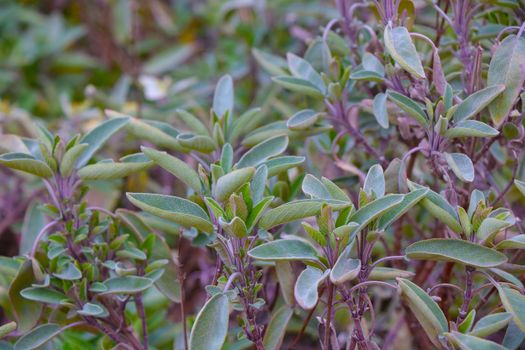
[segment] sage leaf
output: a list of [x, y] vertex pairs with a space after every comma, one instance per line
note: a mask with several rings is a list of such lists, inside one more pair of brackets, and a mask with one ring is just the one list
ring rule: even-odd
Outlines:
[[415, 284], [408, 280], [401, 278], [397, 279], [402, 298], [415, 316], [421, 325], [431, 341], [437, 348], [442, 348], [438, 337], [445, 332], [448, 331], [448, 323], [446, 318], [442, 311], [437, 304], [425, 291]]
[[512, 318], [512, 314], [507, 312], [502, 312], [498, 313], [490, 314], [482, 318], [475, 324], [473, 328], [469, 333], [471, 335], [483, 338], [495, 333], [502, 329], [508, 325]]
[[188, 200], [174, 196], [156, 194], [140, 193], [131, 193], [127, 192], [127, 197], [134, 205], [147, 212], [165, 219], [187, 227], [194, 227], [204, 232], [209, 233], [213, 232], [213, 227], [207, 214], [200, 206]]
[[237, 168], [252, 167], [257, 166], [265, 161], [269, 158], [281, 154], [287, 148], [288, 144], [288, 136], [277, 136], [261, 143], [252, 148], [241, 157], [236, 165]]
[[323, 98], [325, 95], [325, 93], [321, 92], [318, 87], [307, 80], [290, 76], [278, 76], [271, 78], [274, 82], [292, 91], [298, 92], [307, 95], [319, 98]]
[[376, 120], [381, 127], [385, 129], [389, 129], [389, 123], [386, 100], [388, 96], [384, 93], [379, 93], [374, 97], [373, 102], [373, 113]]
[[373, 192], [376, 198], [384, 197], [385, 191], [385, 179], [383, 169], [380, 164], [375, 164], [369, 169], [364, 182], [363, 189], [368, 196], [371, 196]]
[[449, 166], [454, 173], [458, 178], [464, 182], [472, 182], [475, 176], [473, 163], [470, 158], [466, 155], [461, 153], [446, 153], [445, 151], [444, 155], [447, 162]]
[[277, 309], [273, 312], [265, 332], [263, 340], [263, 344], [266, 350], [276, 350], [281, 349], [282, 342], [286, 333], [287, 326], [293, 314], [293, 308], [286, 305], [284, 305]]
[[389, 194], [385, 196], [375, 200], [369, 203], [361, 208], [351, 215], [349, 221], [357, 223], [359, 225], [354, 232], [358, 232], [368, 225], [372, 221], [376, 219], [388, 210], [398, 204], [402, 202], [404, 195], [398, 194]]
[[453, 117], [456, 122], [458, 122], [469, 119], [477, 114], [486, 107], [498, 96], [505, 90], [505, 85], [497, 84], [498, 85], [493, 85], [478, 91], [472, 94], [466, 98], [458, 105], [454, 112]]
[[506, 348], [494, 342], [477, 337], [472, 335], [459, 333], [459, 332], [454, 331], [450, 333], [444, 333], [447, 339], [448, 339], [457, 347], [462, 350], [502, 350], [506, 349]]
[[223, 176], [218, 179], [214, 189], [215, 196], [218, 200], [223, 201], [227, 200], [231, 194], [235, 192], [246, 183], [251, 180], [255, 172], [255, 167], [247, 167], [245, 168], [237, 169]]
[[181, 181], [199, 194], [202, 190], [202, 185], [199, 179], [197, 172], [184, 162], [164, 152], [147, 147], [140, 147], [143, 153], [157, 164], [175, 176]]
[[496, 126], [500, 126], [505, 118], [508, 116], [523, 87], [525, 80], [525, 74], [523, 66], [523, 62], [525, 62], [525, 41], [524, 37], [518, 38], [514, 35], [508, 35], [501, 43], [494, 53], [489, 66], [487, 84], [490, 86], [498, 84], [503, 84], [505, 88], [504, 92], [493, 101], [489, 106], [489, 111], [493, 122]]
[[416, 120], [421, 126], [428, 127], [429, 123], [427, 116], [423, 109], [418, 103], [407, 97], [399, 93], [392, 90], [387, 90], [387, 95], [389, 99], [410, 116]]
[[110, 162], [104, 162], [104, 161], [82, 167], [78, 172], [79, 177], [85, 180], [107, 180], [118, 179], [147, 169], [153, 165], [152, 161], [142, 153], [138, 153], [122, 157], [118, 163]]
[[419, 188], [405, 195], [402, 201], [398, 204], [384, 212], [379, 219], [378, 228], [384, 230], [388, 227], [403, 215], [415, 205], [425, 197], [429, 190], [428, 188]]
[[498, 285], [497, 288], [499, 295], [501, 301], [506, 311], [512, 314], [513, 320], [523, 333], [525, 330], [525, 296], [519, 292], [503, 285]]
[[384, 37], [385, 45], [389, 53], [396, 62], [404, 69], [417, 78], [421, 79], [425, 79], [425, 73], [422, 64], [407, 28], [401, 26], [393, 28], [390, 25], [385, 26]]
[[455, 124], [455, 126], [449, 129], [445, 132], [444, 136], [448, 138], [467, 137], [493, 137], [498, 135], [499, 133], [497, 130], [486, 124], [482, 122], [474, 120], [464, 120]]
[[233, 81], [231, 75], [225, 75], [220, 78], [217, 84], [214, 95], [213, 100], [213, 105], [212, 109], [216, 115], [220, 118], [224, 117], [226, 114], [231, 115], [233, 110], [234, 99]]
[[1, 164], [12, 169], [18, 170], [34, 175], [44, 178], [48, 178], [53, 176], [53, 172], [51, 168], [43, 161], [39, 160], [28, 154], [22, 153], [12, 152], [14, 153], [7, 153], [0, 156], [0, 164]]
[[229, 300], [226, 294], [218, 293], [210, 298], [199, 312], [195, 320], [191, 333], [189, 341], [189, 350], [220, 350], [226, 338], [229, 320]]
[[455, 262], [466, 265], [483, 268], [494, 267], [498, 266], [507, 262], [507, 257], [503, 254], [495, 250], [467, 241], [455, 239], [445, 239], [436, 238], [421, 241], [414, 243], [405, 249], [405, 254], [408, 259], [443, 261]]
[[49, 323], [38, 326], [18, 339], [14, 346], [13, 350], [30, 350], [39, 348], [43, 345], [62, 332], [60, 325]]
[[336, 262], [330, 272], [330, 281], [337, 285], [342, 284], [353, 279], [358, 276], [361, 269], [361, 260], [359, 259], [351, 258], [350, 256], [352, 245], [348, 245], [339, 256]]
[[134, 294], [139, 293], [144, 291], [153, 285], [153, 280], [145, 277], [137, 276], [124, 276], [118, 277], [111, 278], [103, 282], [103, 283], [107, 289], [103, 294]]
[[130, 121], [130, 117], [118, 117], [116, 118], [110, 119], [102, 123], [86, 134], [80, 139], [79, 144], [86, 144], [88, 145], [82, 154], [77, 159], [76, 164], [76, 168], [79, 168], [85, 165], [100, 148], [109, 138], [123, 127]]
[[297, 280], [295, 286], [294, 292], [295, 298], [298, 304], [304, 309], [309, 310], [315, 307], [319, 298], [318, 289], [319, 285], [328, 277], [330, 270], [323, 271], [317, 268], [311, 266], [307, 266], [305, 270], [302, 271]]
[[496, 245], [495, 249], [499, 250], [508, 249], [525, 249], [525, 234], [520, 234], [507, 239], [503, 240]]
[[310, 244], [302, 240], [296, 239], [280, 239], [278, 240], [262, 244], [248, 251], [249, 256], [255, 259], [265, 261], [286, 261], [299, 260], [318, 261], [318, 254], [315, 248]]
[[326, 94], [326, 86], [320, 74], [312, 67], [310, 63], [303, 59], [291, 53], [287, 53], [287, 61], [290, 71], [294, 76], [298, 78], [303, 79], [309, 82], [318, 89], [321, 93]]
[[290, 261], [279, 260], [275, 261], [275, 262], [275, 267], [277, 278], [279, 282], [280, 290], [284, 300], [287, 305], [293, 307], [295, 304], [294, 292], [295, 278], [294, 272]]
[[29, 300], [36, 301], [43, 303], [54, 304], [59, 304], [64, 301], [68, 300], [68, 297], [64, 294], [49, 287], [28, 287], [30, 288], [23, 289], [20, 293], [23, 297]]

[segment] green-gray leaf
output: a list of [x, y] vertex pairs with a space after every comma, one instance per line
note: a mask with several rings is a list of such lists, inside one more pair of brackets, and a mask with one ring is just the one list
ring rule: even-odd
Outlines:
[[138, 153], [122, 157], [118, 163], [104, 161], [82, 167], [78, 172], [79, 177], [85, 180], [107, 180], [118, 179], [144, 170], [152, 166], [153, 162], [142, 153]]
[[160, 151], [147, 147], [141, 147], [141, 149], [145, 155], [157, 164], [175, 176], [185, 184], [198, 193], [203, 189], [197, 173], [195, 170], [179, 159], [170, 155], [165, 152]]
[[425, 197], [428, 192], [428, 188], [419, 188], [405, 195], [401, 202], [385, 212], [379, 219], [378, 228], [382, 230], [386, 229], [389, 226], [408, 211], [412, 207]]
[[320, 74], [311, 66], [309, 62], [291, 53], [287, 53], [287, 62], [290, 70], [293, 75], [298, 78], [303, 79], [309, 82], [318, 89], [321, 93], [326, 94], [326, 86]]
[[12, 169], [18, 170], [38, 176], [44, 178], [48, 178], [53, 176], [53, 172], [51, 168], [43, 161], [39, 160], [28, 154], [22, 153], [12, 152], [14, 153], [7, 153], [0, 156], [0, 164], [8, 167]]
[[506, 311], [513, 315], [513, 320], [520, 329], [525, 333], [525, 296], [517, 291], [508, 287], [502, 285], [498, 285], [497, 289], [502, 303]]
[[446, 153], [445, 151], [444, 155], [447, 162], [449, 166], [457, 177], [464, 182], [472, 182], [475, 176], [474, 167], [472, 162], [470, 158], [466, 155], [462, 153]]
[[319, 298], [318, 289], [319, 285], [328, 277], [330, 270], [323, 271], [317, 268], [311, 266], [307, 266], [305, 270], [302, 271], [297, 280], [294, 291], [295, 298], [298, 304], [304, 309], [309, 310], [315, 307]]
[[229, 320], [229, 300], [225, 293], [219, 293], [211, 297], [198, 314], [192, 329], [189, 341], [189, 350], [220, 350], [226, 338]]
[[58, 291], [54, 290], [49, 287], [30, 287], [20, 291], [22, 296], [27, 299], [44, 303], [53, 304], [59, 304], [63, 301], [68, 300], [68, 297], [64, 294]]
[[448, 331], [448, 323], [446, 318], [442, 311], [437, 304], [425, 291], [415, 284], [408, 280], [400, 278], [397, 278], [402, 297], [405, 301], [429, 337], [430, 341], [438, 348], [442, 348], [438, 338], [442, 333]]
[[134, 294], [139, 293], [147, 289], [152, 286], [154, 281], [148, 278], [139, 276], [123, 276], [121, 277], [117, 277], [111, 278], [103, 282], [107, 289], [103, 294]]
[[233, 110], [234, 100], [233, 81], [231, 75], [223, 75], [218, 82], [215, 91], [213, 101], [213, 106], [212, 108], [215, 114], [221, 119], [227, 112], [230, 116]]
[[423, 109], [418, 103], [407, 97], [399, 93], [392, 90], [387, 90], [387, 94], [389, 99], [393, 102], [400, 108], [416, 120], [421, 126], [427, 127], [429, 124], [427, 116]]
[[386, 101], [388, 96], [384, 93], [379, 93], [374, 97], [373, 102], [373, 113], [376, 120], [381, 127], [388, 130], [389, 125], [389, 121], [388, 117]]
[[463, 350], [506, 350], [506, 348], [494, 342], [473, 336], [468, 334], [464, 334], [454, 331], [450, 333], [444, 333], [447, 339], [460, 349]]
[[297, 239], [279, 239], [279, 240], [268, 242], [251, 249], [248, 253], [249, 256], [255, 259], [266, 261], [293, 260], [299, 260], [318, 261], [318, 254], [314, 247], [305, 241]]
[[280, 154], [285, 151], [288, 145], [288, 136], [276, 136], [257, 145], [244, 154], [240, 159], [236, 165], [237, 168], [252, 167], [257, 166], [265, 161], [269, 158]]
[[147, 212], [187, 227], [194, 227], [204, 232], [209, 233], [213, 232], [213, 227], [207, 214], [200, 206], [188, 200], [173, 196], [143, 193], [127, 193], [127, 197], [134, 205]]
[[480, 319], [469, 333], [474, 336], [481, 337], [486, 337], [498, 331], [507, 326], [512, 318], [512, 314], [507, 312], [502, 312], [498, 313], [490, 314]]
[[385, 179], [383, 169], [380, 164], [375, 164], [369, 169], [364, 182], [363, 189], [368, 196], [371, 196], [374, 192], [376, 198], [384, 197], [385, 191]]
[[411, 259], [418, 259], [455, 262], [466, 265], [483, 268], [490, 267], [495, 267], [507, 262], [507, 257], [503, 254], [497, 251], [468, 241], [453, 239], [429, 239], [414, 243], [405, 249], [405, 255]]
[[340, 255], [333, 267], [330, 273], [330, 281], [336, 285], [344, 283], [353, 279], [358, 276], [361, 268], [361, 260], [359, 259], [351, 258], [350, 255], [352, 245], [348, 245], [343, 251]]
[[119, 117], [117, 118], [109, 119], [96, 127], [81, 138], [79, 144], [84, 143], [88, 145], [84, 152], [78, 157], [76, 164], [76, 168], [79, 168], [85, 165], [104, 143], [114, 134], [127, 124], [131, 118], [128, 117]]
[[419, 57], [408, 31], [405, 27], [397, 27], [393, 28], [389, 25], [386, 25], [384, 33], [384, 37], [385, 45], [389, 53], [398, 64], [407, 71], [419, 79], [425, 79], [425, 73]]
[[459, 104], [454, 112], [453, 117], [456, 122], [457, 122], [471, 118], [477, 114], [487, 106], [499, 95], [505, 90], [505, 85], [497, 84], [499, 85], [493, 85], [478, 91], [469, 96]]
[[498, 135], [499, 133], [497, 130], [486, 124], [482, 122], [474, 120], [464, 120], [457, 123], [454, 127], [449, 129], [445, 132], [444, 136], [449, 138], [466, 137], [493, 137]]
[[525, 39], [522, 37], [518, 39], [515, 35], [508, 35], [502, 42], [495, 52], [492, 58], [489, 66], [487, 83], [488, 85], [505, 84], [505, 91], [490, 104], [489, 110], [492, 120], [496, 126], [500, 126], [504, 119], [510, 112], [523, 87], [525, 79], [525, 74], [523, 66], [523, 62], [525, 62]]
[[223, 176], [218, 179], [214, 189], [214, 193], [216, 198], [220, 201], [224, 201], [228, 199], [232, 193], [236, 192], [238, 189], [251, 180], [255, 172], [255, 167], [246, 167], [239, 169], [235, 170]]
[[15, 344], [13, 350], [29, 350], [36, 349], [40, 347], [46, 343], [54, 337], [61, 333], [62, 329], [59, 325], [50, 323], [41, 325], [35, 328], [28, 333], [19, 338]]
[[293, 314], [293, 308], [287, 305], [284, 305], [274, 311], [269, 322], [264, 335], [263, 342], [265, 349], [270, 350], [277, 350], [281, 348], [282, 342], [286, 333], [287, 326]]

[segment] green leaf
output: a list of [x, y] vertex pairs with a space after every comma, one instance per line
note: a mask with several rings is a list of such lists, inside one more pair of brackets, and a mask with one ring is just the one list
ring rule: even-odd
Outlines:
[[189, 128], [192, 132], [198, 135], [202, 135], [209, 136], [209, 132], [207, 128], [201, 121], [199, 118], [185, 110], [181, 109], [177, 109], [176, 114], [182, 121], [184, 125]]
[[311, 66], [309, 62], [291, 53], [287, 53], [287, 60], [288, 66], [291, 72], [295, 77], [306, 80], [318, 89], [322, 94], [326, 94], [326, 86], [320, 74]]
[[25, 288], [30, 286], [35, 280], [31, 260], [25, 260], [19, 268], [15, 277], [10, 284], [8, 291], [9, 302], [12, 306], [13, 312], [17, 321], [18, 327], [18, 331], [22, 332], [26, 332], [36, 325], [39, 317], [34, 317], [40, 315], [43, 305], [40, 303], [29, 300], [25, 298], [21, 295], [21, 291]]
[[222, 149], [220, 161], [221, 166], [224, 172], [227, 173], [231, 170], [233, 163], [234, 153], [231, 144], [227, 143], [225, 143]]
[[525, 234], [520, 234], [504, 240], [500, 242], [496, 245], [495, 249], [501, 250], [506, 249], [525, 249]]
[[63, 176], [67, 176], [71, 175], [76, 163], [79, 156], [84, 153], [89, 144], [83, 143], [81, 144], [77, 144], [72, 147], [66, 151], [60, 163], [60, 172]]
[[78, 280], [82, 278], [82, 274], [80, 270], [76, 267], [74, 263], [68, 262], [65, 266], [61, 271], [60, 273], [54, 273], [53, 275], [58, 278], [62, 280], [66, 280], [71, 281]]
[[415, 284], [408, 280], [401, 278], [397, 279], [400, 289], [402, 298], [408, 306], [419, 322], [433, 344], [438, 348], [442, 347], [438, 338], [442, 333], [448, 331], [448, 323], [446, 318], [442, 311], [437, 304], [425, 291]]
[[429, 122], [426, 114], [421, 106], [417, 103], [411, 99], [399, 93], [392, 90], [387, 90], [387, 94], [389, 99], [393, 102], [400, 108], [412, 117], [421, 125], [425, 127], [429, 127]]
[[151, 58], [144, 62], [142, 68], [142, 72], [152, 75], [163, 75], [163, 74], [173, 70], [193, 55], [196, 49], [192, 44], [187, 44], [185, 45], [176, 45], [167, 47], [156, 52]]
[[425, 73], [422, 64], [408, 31], [405, 27], [398, 27], [392, 28], [391, 25], [386, 25], [384, 33], [384, 37], [385, 45], [389, 53], [396, 62], [404, 69], [419, 79], [425, 79]]
[[202, 185], [197, 172], [184, 162], [164, 152], [143, 146], [141, 149], [143, 153], [157, 164], [175, 176], [185, 184], [198, 193], [202, 192]]
[[39, 348], [43, 345], [62, 332], [62, 328], [56, 324], [49, 323], [41, 325], [35, 328], [18, 339], [14, 346], [13, 350], [30, 350]]
[[277, 260], [279, 261], [275, 261], [275, 268], [277, 277], [282, 295], [285, 302], [288, 306], [293, 307], [295, 304], [294, 291], [295, 279], [295, 275], [292, 266], [291, 262], [282, 260]]
[[64, 294], [49, 287], [28, 287], [30, 288], [23, 289], [20, 294], [25, 298], [29, 300], [36, 301], [43, 303], [54, 304], [59, 304], [64, 301], [68, 300], [68, 297]]
[[226, 294], [218, 293], [211, 297], [200, 311], [197, 316], [190, 335], [189, 344], [189, 350], [220, 350], [226, 338], [229, 320], [229, 300]]
[[509, 222], [490, 217], [486, 217], [481, 223], [477, 231], [476, 232], [476, 236], [480, 241], [485, 242], [491, 242], [496, 234], [505, 228], [506, 228], [512, 225]]
[[87, 303], [83, 305], [82, 309], [77, 311], [77, 313], [84, 316], [105, 317], [108, 315], [108, 311], [105, 308], [105, 307], [97, 303], [98, 304], [92, 303]]
[[265, 52], [255, 48], [252, 48], [252, 53], [255, 58], [261, 67], [265, 70], [272, 75], [282, 75], [286, 74], [287, 66], [287, 61], [278, 56], [271, 54]]
[[202, 135], [196, 135], [188, 133], [178, 134], [176, 139], [179, 143], [183, 147], [203, 153], [210, 153], [216, 149], [216, 145], [213, 139], [208, 136]]
[[447, 339], [460, 349], [463, 350], [505, 350], [506, 348], [494, 342], [480, 338], [474, 336], [454, 331], [450, 333], [444, 333]]
[[507, 326], [512, 318], [512, 314], [507, 312], [498, 313], [490, 314], [482, 318], [475, 324], [473, 328], [469, 333], [471, 335], [483, 338], [495, 333]]
[[494, 250], [468, 241], [453, 239], [429, 239], [414, 243], [405, 249], [405, 255], [411, 259], [421, 260], [448, 261], [481, 268], [495, 267], [507, 262], [507, 257], [503, 254]]
[[295, 298], [300, 307], [304, 309], [309, 310], [315, 307], [319, 298], [318, 289], [319, 285], [328, 277], [330, 270], [323, 271], [317, 268], [311, 266], [307, 266], [305, 270], [302, 271], [297, 280], [295, 286], [294, 292]]
[[145, 277], [137, 276], [121, 276], [123, 277], [118, 277], [110, 278], [102, 283], [108, 288], [103, 294], [134, 294], [139, 293], [144, 291], [153, 285], [153, 280]]
[[477, 114], [487, 106], [498, 96], [505, 90], [505, 85], [493, 85], [478, 91], [472, 94], [463, 100], [457, 107], [454, 112], [453, 117], [456, 122], [459, 122], [471, 118]]
[[383, 93], [379, 93], [374, 97], [373, 102], [373, 113], [376, 120], [381, 127], [385, 129], [389, 129], [389, 122], [387, 108], [387, 94]]
[[107, 180], [118, 179], [147, 169], [153, 165], [152, 161], [142, 153], [137, 153], [122, 157], [118, 163], [101, 161], [95, 164], [87, 165], [78, 170], [78, 176], [84, 180]]
[[277, 136], [267, 140], [257, 145], [244, 154], [240, 159], [236, 165], [237, 168], [253, 167], [257, 166], [265, 161], [269, 158], [280, 154], [285, 151], [288, 145], [288, 136]]
[[282, 342], [286, 333], [287, 326], [293, 314], [293, 308], [287, 305], [284, 305], [274, 311], [266, 328], [263, 340], [263, 344], [266, 350], [277, 350], [281, 349]]
[[370, 272], [369, 279], [372, 280], [377, 280], [381, 281], [390, 280], [394, 280], [397, 278], [412, 278], [415, 274], [412, 272], [404, 270], [386, 267], [377, 266]]
[[456, 123], [454, 127], [449, 129], [445, 132], [444, 136], [448, 138], [467, 137], [493, 137], [498, 135], [499, 133], [497, 130], [486, 124], [482, 122], [474, 120], [464, 120]]
[[307, 80], [294, 77], [290, 76], [278, 76], [271, 78], [274, 82], [292, 91], [302, 93], [306, 95], [312, 96], [314, 97], [323, 98], [325, 94], [320, 91], [315, 85], [311, 83]]
[[228, 199], [231, 194], [239, 190], [243, 185], [251, 180], [255, 172], [255, 167], [245, 167], [240, 169], [235, 170], [223, 176], [218, 179], [214, 189], [215, 198], [216, 198], [220, 201], [224, 201]]
[[[455, 232], [458, 233], [462, 232], [462, 228], [460, 224], [458, 215], [456, 210], [449, 204], [447, 200], [437, 193], [429, 189], [426, 195], [421, 201], [421, 204], [434, 216], [440, 220], [444, 223]], [[424, 187], [409, 181], [408, 184], [409, 188], [412, 190]]]
[[403, 215], [421, 200], [425, 197], [428, 192], [428, 188], [419, 188], [405, 195], [401, 202], [385, 212], [379, 219], [378, 228], [383, 231]]
[[0, 339], [1, 339], [8, 335], [12, 332], [16, 330], [17, 326], [17, 323], [15, 322], [9, 322], [0, 326]]
[[296, 113], [287, 120], [286, 125], [290, 130], [300, 131], [308, 128], [312, 126], [321, 118], [322, 114], [310, 109], [305, 109], [307, 110], [302, 110]]
[[231, 129], [228, 139], [231, 143], [234, 143], [240, 135], [251, 131], [259, 125], [263, 120], [265, 114], [261, 113], [262, 109], [260, 108], [252, 108], [243, 113], [239, 118], [235, 119], [234, 123]]
[[279, 174], [289, 169], [296, 167], [300, 165], [305, 162], [305, 157], [299, 156], [282, 156], [280, 157], [276, 157], [269, 160], [264, 163], [268, 170], [268, 178]]
[[342, 284], [353, 279], [357, 277], [361, 269], [361, 260], [359, 259], [351, 258], [350, 255], [352, 249], [352, 245], [348, 245], [339, 256], [330, 273], [330, 281], [337, 285]]
[[274, 197], [273, 196], [269, 196], [264, 198], [258, 202], [256, 206], [253, 208], [249, 214], [248, 218], [246, 220], [246, 224], [248, 228], [249, 231], [251, 231], [260, 218], [264, 212], [264, 211], [271, 203]]
[[122, 128], [130, 121], [130, 117], [119, 117], [117, 118], [110, 119], [102, 123], [86, 134], [80, 139], [79, 144], [83, 144], [84, 143], [88, 145], [85, 150], [78, 158], [76, 164], [76, 168], [79, 168], [85, 165], [110, 137]]
[[308, 195], [313, 199], [331, 199], [331, 194], [321, 181], [312, 175], [308, 173], [304, 178], [302, 184], [302, 191], [307, 195]]
[[316, 249], [310, 244], [302, 240], [296, 239], [279, 239], [279, 240], [268, 242], [251, 249], [248, 253], [249, 256], [255, 259], [265, 261], [297, 260], [301, 261], [305, 260], [310, 261], [318, 261], [318, 255]]
[[135, 205], [141, 209], [152, 214], [187, 227], [194, 227], [204, 232], [209, 233], [213, 232], [213, 227], [206, 212], [198, 205], [188, 200], [173, 196], [143, 193], [127, 193], [128, 199]]
[[445, 151], [444, 155], [447, 162], [449, 166], [454, 173], [461, 181], [466, 182], [470, 182], [474, 181], [475, 173], [473, 164], [471, 160], [467, 155], [460, 153], [446, 153]]
[[212, 109], [216, 115], [220, 118], [224, 117], [227, 112], [230, 117], [233, 111], [234, 99], [233, 81], [231, 75], [225, 75], [220, 78], [217, 84], [214, 95], [213, 100], [213, 105]]
[[515, 35], [509, 35], [501, 43], [494, 53], [489, 66], [487, 83], [489, 86], [499, 84], [505, 85], [505, 91], [490, 104], [489, 111], [493, 122], [496, 126], [500, 126], [511, 110], [523, 87], [525, 80], [525, 73], [523, 70], [523, 62], [525, 62], [525, 39], [522, 37], [518, 39]]
[[267, 230], [279, 225], [312, 216], [318, 215], [324, 202], [325, 203], [329, 203], [335, 209], [341, 209], [352, 204], [349, 203], [343, 204], [339, 201], [333, 202], [327, 200], [307, 199], [305, 200], [300, 200], [289, 202], [268, 211], [264, 214], [259, 223], [260, 228]]
[[19, 248], [19, 255], [23, 255], [29, 253], [36, 238], [41, 229], [46, 225], [46, 217], [44, 213], [40, 208], [37, 199], [33, 200], [26, 209], [22, 228], [21, 229], [21, 234]]
[[498, 285], [497, 287], [500, 299], [506, 311], [512, 314], [513, 320], [520, 329], [525, 333], [525, 296], [515, 290], [508, 287], [502, 285]]
[[246, 225], [243, 220], [236, 216], [229, 222], [225, 221], [223, 218], [219, 218], [219, 223], [225, 232], [234, 237], [241, 238], [243, 238], [247, 236], [247, 229]]
[[361, 208], [351, 215], [349, 221], [352, 222], [358, 223], [359, 225], [354, 232], [358, 232], [368, 225], [371, 222], [376, 219], [388, 210], [401, 203], [405, 195], [397, 194], [388, 194], [369, 203]]
[[44, 178], [48, 178], [53, 176], [53, 172], [51, 168], [43, 161], [39, 160], [28, 154], [22, 153], [12, 152], [14, 153], [7, 153], [0, 156], [0, 164], [1, 164], [12, 169], [19, 170], [31, 174]]
[[520, 180], [516, 180], [518, 179], [514, 180], [514, 184], [519, 191], [524, 197], [525, 195], [525, 182]]
[[376, 164], [369, 168], [369, 169], [364, 182], [363, 189], [368, 196], [370, 196], [375, 192], [375, 198], [379, 198], [384, 196], [385, 192], [385, 179], [383, 169], [380, 164]]
[[517, 350], [522, 344], [525, 339], [525, 333], [519, 328], [515, 322], [511, 320], [505, 334], [502, 344], [504, 346], [509, 350]]

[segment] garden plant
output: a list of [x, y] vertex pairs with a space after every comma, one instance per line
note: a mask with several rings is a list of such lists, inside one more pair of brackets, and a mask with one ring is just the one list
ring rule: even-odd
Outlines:
[[90, 2], [76, 1], [10, 2], [0, 5], [0, 51], [6, 66], [0, 63], [0, 208], [0, 350], [61, 349], [203, 350], [238, 349], [276, 350], [281, 349], [451, 349], [472, 350], [525, 349], [525, 2], [521, 0], [378, 0], [180, 1], [103, 0]]

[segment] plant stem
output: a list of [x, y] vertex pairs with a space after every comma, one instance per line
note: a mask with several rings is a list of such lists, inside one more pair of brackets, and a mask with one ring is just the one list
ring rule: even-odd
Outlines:
[[148, 337], [147, 322], [146, 318], [145, 309], [142, 301], [142, 297], [139, 293], [135, 298], [135, 302], [141, 321], [143, 337], [144, 350], [148, 350]]
[[325, 332], [323, 342], [323, 347], [325, 350], [329, 350], [330, 348], [330, 337], [331, 333], [330, 330], [332, 314], [333, 301], [334, 291], [334, 284], [330, 282], [329, 278], [327, 281], [328, 300], [327, 301], [327, 312], [325, 326]]

